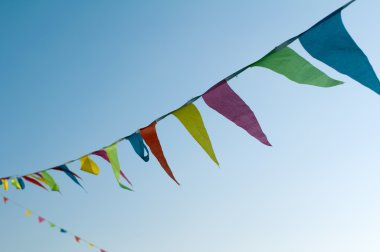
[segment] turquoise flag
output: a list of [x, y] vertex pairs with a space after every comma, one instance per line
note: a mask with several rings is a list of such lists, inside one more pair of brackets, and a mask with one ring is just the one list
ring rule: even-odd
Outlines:
[[338, 71], [350, 77], [379, 94], [380, 94], [380, 83], [367, 57], [351, 37], [344, 26], [341, 15], [341, 9], [321, 21], [307, 31], [300, 35], [299, 39], [302, 45], [309, 54]]

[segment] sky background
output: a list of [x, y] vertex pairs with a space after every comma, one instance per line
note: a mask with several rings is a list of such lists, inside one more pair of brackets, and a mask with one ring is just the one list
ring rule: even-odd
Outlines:
[[[94, 158], [102, 169], [98, 177], [81, 172], [77, 163], [70, 166], [82, 176], [86, 192], [61, 174], [56, 174], [62, 193], [47, 193], [30, 184], [25, 191], [9, 190], [8, 196], [56, 223], [111, 252], [131, 251], [148, 252], [231, 252], [299, 252], [374, 252], [380, 250], [380, 175], [379, 162], [380, 136], [380, 97], [370, 90], [313, 59], [295, 42], [290, 46], [333, 77], [345, 81], [344, 85], [327, 89], [297, 84], [268, 70], [259, 68], [250, 69], [229, 83], [254, 111], [273, 147], [263, 145], [204, 104], [202, 100], [195, 102], [202, 114], [221, 167], [215, 165], [174, 117], [168, 117], [156, 127], [168, 161], [181, 186], [177, 186], [164, 172], [154, 157], [145, 164], [125, 141], [119, 144], [119, 155], [123, 169], [135, 185], [133, 193], [123, 190], [115, 183], [110, 166], [102, 160]], [[274, 1], [0, 1], [0, 113], [1, 117], [0, 146], [0, 176], [27, 173], [57, 165], [101, 147], [146, 125], [159, 116], [179, 106], [236, 70], [256, 60], [280, 43], [301, 32], [346, 2], [342, 0], [305, 1], [297, 0]], [[92, 251], [82, 244], [78, 246], [71, 237], [37, 223], [36, 217], [26, 218], [22, 210], [11, 205], [0, 205], [0, 234], [1, 250], [8, 252]], [[352, 36], [368, 56], [375, 70], [380, 71], [379, 3], [371, 0], [360, 0], [343, 12], [344, 23]]]

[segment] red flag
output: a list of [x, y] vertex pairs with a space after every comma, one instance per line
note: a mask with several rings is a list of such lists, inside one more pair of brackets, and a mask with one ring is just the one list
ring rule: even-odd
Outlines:
[[8, 200], [8, 198], [4, 196], [3, 199], [4, 204], [6, 204]]
[[46, 190], [47, 190], [45, 186], [44, 186], [38, 181], [34, 179], [27, 176], [23, 176], [23, 178], [27, 181], [36, 185]]
[[157, 123], [155, 121], [148, 126], [144, 128], [140, 129], [140, 133], [143, 138], [147, 144], [150, 148], [152, 152], [168, 175], [179, 185], [178, 181], [177, 181], [172, 172], [167, 162], [165, 157], [159, 140], [157, 134], [156, 129], [155, 127]]
[[100, 249], [100, 252], [106, 252], [106, 250]]
[[78, 242], [79, 243], [81, 239], [80, 237], [76, 236], [74, 236], [74, 237], [77, 243]]
[[38, 217], [38, 222], [41, 223], [45, 221], [46, 220], [42, 217]]

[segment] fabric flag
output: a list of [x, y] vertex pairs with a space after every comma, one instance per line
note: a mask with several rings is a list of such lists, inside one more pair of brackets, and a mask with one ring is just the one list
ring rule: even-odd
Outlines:
[[21, 186], [16, 178], [11, 178], [11, 184], [18, 190], [22, 189], [21, 188]]
[[81, 239], [80, 237], [76, 236], [74, 236], [76, 242], [79, 243]]
[[149, 161], [149, 151], [145, 144], [144, 143], [140, 133], [135, 133], [127, 137], [137, 155], [139, 155], [145, 162]]
[[219, 164], [216, 157], [209, 137], [202, 118], [200, 113], [196, 106], [192, 103], [191, 103], [177, 110], [172, 113], [183, 125], [188, 131], [191, 135], [198, 143], [215, 163], [219, 166]]
[[50, 188], [53, 191], [58, 191], [59, 193], [59, 189], [60, 190], [58, 185], [50, 174], [46, 171], [42, 171], [41, 173], [40, 171], [40, 176], [41, 175], [43, 179], [42, 181], [46, 183]]
[[46, 190], [47, 190], [45, 186], [43, 186], [40, 182], [33, 178], [27, 176], [23, 176], [23, 178], [27, 181], [40, 187]]
[[18, 177], [17, 180], [22, 190], [25, 189], [25, 184], [22, 178]]
[[25, 216], [27, 216], [27, 217], [32, 215], [32, 211], [30, 210], [25, 210]]
[[61, 166], [53, 168], [55, 170], [63, 171], [66, 175], [78, 185], [83, 188], [83, 187], [80, 183], [77, 178], [81, 178], [79, 176], [70, 170], [69, 169], [66, 165], [61, 165]]
[[94, 248], [94, 244], [90, 243], [88, 243], [89, 248]]
[[44, 218], [39, 216], [38, 218], [38, 222], [41, 223], [42, 223], [46, 220]]
[[50, 222], [49, 221], [49, 225], [51, 228], [55, 228], [56, 226], [54, 223]]
[[121, 188], [133, 191], [132, 189], [127, 186], [126, 186], [120, 182], [120, 165], [118, 157], [116, 144], [114, 144], [110, 146], [105, 148], [107, 155], [112, 167], [114, 174], [115, 177], [118, 182], [118, 183]]
[[2, 181], [3, 189], [6, 191], [8, 191], [8, 181], [9, 180], [5, 179], [0, 180]]
[[100, 252], [106, 252], [106, 250], [100, 249]]
[[179, 185], [178, 181], [177, 181], [168, 164], [164, 155], [155, 127], [157, 123], [155, 121], [148, 126], [144, 128], [140, 129], [140, 134], [151, 150], [153, 154], [157, 159], [167, 174]]
[[61, 228], [60, 231], [62, 233], [67, 233], [67, 231], [65, 229]]
[[4, 196], [3, 199], [4, 204], [6, 204], [7, 203], [9, 199], [8, 198]]
[[354, 41], [344, 26], [341, 15], [341, 10], [349, 4], [335, 12], [318, 23], [307, 31], [300, 35], [299, 39], [302, 45], [309, 54], [315, 58], [323, 62], [338, 71], [350, 77], [379, 94], [380, 94], [380, 83], [367, 57]]
[[257, 139], [264, 144], [271, 146], [266, 136], [263, 132], [253, 112], [243, 100], [233, 91], [225, 80], [223, 80], [211, 88], [205, 93], [202, 96], [207, 105], [215, 110], [233, 122], [240, 127], [244, 129], [251, 135]]
[[251, 67], [258, 66], [266, 68], [283, 75], [289, 79], [298, 83], [303, 84], [308, 84], [321, 87], [330, 87], [338, 85], [344, 83], [331, 78], [310, 63], [305, 59], [298, 54], [292, 49], [288, 47], [282, 47], [284, 48], [275, 49], [273, 50], [261, 59], [249, 66]]
[[107, 152], [104, 150], [99, 150], [92, 153], [93, 154], [101, 157], [108, 162], [110, 162], [109, 158], [108, 157]]
[[93, 160], [88, 157], [90, 156], [87, 156], [80, 158], [81, 166], [81, 170], [92, 174], [97, 175], [100, 173], [100, 169], [97, 165]]

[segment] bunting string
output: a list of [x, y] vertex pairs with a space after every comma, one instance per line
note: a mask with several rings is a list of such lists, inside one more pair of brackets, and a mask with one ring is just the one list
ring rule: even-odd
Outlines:
[[121, 188], [132, 191], [132, 183], [122, 170], [118, 159], [117, 144], [126, 139], [130, 142], [134, 151], [147, 163], [151, 152], [154, 155], [168, 176], [179, 185], [165, 157], [156, 129], [156, 124], [170, 115], [175, 116], [211, 159], [219, 166], [217, 159], [201, 115], [194, 102], [202, 98], [207, 105], [244, 130], [249, 134], [267, 146], [271, 145], [252, 109], [233, 91], [228, 82], [251, 67], [262, 67], [282, 75], [290, 80], [300, 84], [304, 84], [327, 88], [343, 84], [344, 83], [329, 76], [305, 59], [288, 45], [298, 40], [306, 51], [313, 57], [339, 72], [348, 76], [380, 95], [380, 83], [367, 57], [352, 38], [346, 29], [343, 22], [341, 12], [356, 0], [352, 0], [333, 12], [310, 28], [296, 36], [284, 42], [258, 60], [225, 77], [202, 94], [191, 99], [178, 108], [161, 116], [145, 127], [138, 129], [135, 133], [119, 139], [107, 146], [55, 167], [23, 175], [16, 175], [0, 178], [0, 184], [6, 192], [10, 184], [20, 191], [25, 188], [24, 180], [46, 190], [59, 191], [59, 186], [52, 176], [51, 171], [59, 171], [64, 173], [75, 183], [83, 188], [80, 182], [81, 178], [69, 169], [67, 165], [80, 160], [82, 171], [95, 175], [100, 174], [100, 167], [90, 158], [95, 155], [103, 158], [109, 163], [113, 171], [116, 181]]
[[56, 224], [52, 221], [38, 214], [34, 211], [31, 210], [31, 209], [24, 206], [16, 201], [12, 199], [7, 196], [1, 194], [3, 203], [5, 206], [11, 204], [16, 207], [23, 210], [26, 217], [32, 217], [32, 216], [36, 217], [36, 222], [40, 224], [44, 224], [43, 223], [47, 224], [50, 228], [58, 230], [60, 233], [70, 235], [76, 243], [80, 243], [85, 244], [90, 248], [95, 248], [101, 252], [106, 252], [106, 250], [85, 239], [81, 236], [77, 235], [62, 227]]

